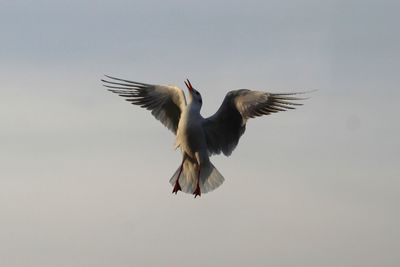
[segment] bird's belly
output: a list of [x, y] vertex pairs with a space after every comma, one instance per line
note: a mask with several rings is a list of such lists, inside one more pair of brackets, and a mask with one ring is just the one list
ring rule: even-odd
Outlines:
[[179, 145], [182, 151], [188, 155], [193, 158], [194, 157], [196, 152], [198, 152], [203, 148], [205, 147], [205, 140], [203, 132], [201, 127], [197, 127], [192, 125], [188, 125], [190, 126], [188, 127], [183, 128], [181, 132], [177, 134], [177, 142]]

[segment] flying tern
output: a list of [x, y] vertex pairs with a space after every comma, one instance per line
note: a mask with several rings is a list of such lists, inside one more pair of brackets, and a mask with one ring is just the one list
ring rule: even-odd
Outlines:
[[175, 148], [180, 148], [182, 155], [182, 162], [169, 181], [173, 187], [172, 193], [183, 192], [193, 194], [195, 198], [213, 190], [220, 186], [224, 181], [223, 177], [210, 161], [210, 155], [222, 153], [228, 157], [238, 144], [240, 137], [245, 133], [247, 119], [293, 109], [303, 104], [298, 102], [307, 98], [298, 96], [307, 92], [279, 93], [274, 93], [245, 89], [234, 90], [227, 93], [218, 111], [210, 117], [204, 118], [200, 113], [202, 105], [202, 97], [198, 90], [193, 87], [189, 80], [184, 81], [189, 93], [187, 102], [183, 90], [173, 85], [159, 85], [137, 82], [105, 75], [106, 78], [102, 79], [103, 84], [108, 90], [121, 96], [133, 104], [138, 105], [151, 111], [152, 115], [176, 135]]

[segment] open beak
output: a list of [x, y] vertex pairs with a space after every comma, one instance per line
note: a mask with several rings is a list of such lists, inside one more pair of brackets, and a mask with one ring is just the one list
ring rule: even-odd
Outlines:
[[191, 94], [193, 93], [193, 88], [189, 80], [187, 79], [188, 80], [184, 81], [186, 86], [187, 86], [188, 89]]

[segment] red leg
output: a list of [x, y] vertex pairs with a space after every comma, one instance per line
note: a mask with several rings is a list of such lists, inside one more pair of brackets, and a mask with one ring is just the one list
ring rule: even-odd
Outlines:
[[176, 193], [179, 191], [181, 191], [181, 188], [179, 183], [179, 179], [183, 169], [184, 160], [183, 160], [181, 165], [180, 170], [178, 174], [178, 176], [173, 189], [172, 193], [178, 194]]
[[198, 195], [199, 197], [201, 196], [200, 183], [200, 168], [201, 170], [200, 166], [201, 168], [200, 164], [199, 167], [197, 181], [197, 185], [195, 191], [193, 192], [194, 196], [195, 199]]

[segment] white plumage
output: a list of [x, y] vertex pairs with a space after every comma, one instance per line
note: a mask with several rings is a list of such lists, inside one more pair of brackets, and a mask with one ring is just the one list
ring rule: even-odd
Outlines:
[[228, 157], [238, 144], [240, 138], [245, 131], [247, 119], [295, 108], [295, 107], [303, 104], [294, 101], [307, 99], [294, 96], [302, 93], [272, 93], [243, 89], [231, 91], [226, 95], [218, 111], [212, 116], [204, 119], [199, 112], [202, 106], [202, 99], [200, 93], [194, 89], [188, 79], [185, 83], [189, 91], [188, 98], [188, 104], [182, 90], [176, 86], [164, 85], [157, 85], [135, 82], [105, 75], [109, 79], [102, 79], [104, 86], [108, 87], [110, 91], [126, 98], [126, 100], [134, 104], [150, 110], [154, 117], [160, 121], [176, 135], [176, 148], [180, 148], [182, 155], [182, 163], [169, 181], [173, 186], [173, 193], [181, 191], [199, 196], [215, 189], [223, 183], [224, 178], [209, 160], [210, 155], [222, 153]]

